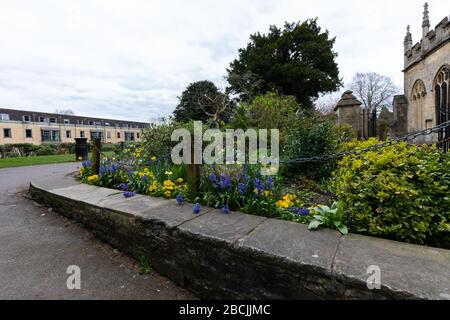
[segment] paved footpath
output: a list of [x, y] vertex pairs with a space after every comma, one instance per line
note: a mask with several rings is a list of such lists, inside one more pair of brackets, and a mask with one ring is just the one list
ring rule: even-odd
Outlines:
[[[77, 170], [79, 164], [75, 163], [61, 164], [5, 169], [0, 169], [0, 299], [196, 299], [192, 294], [178, 287], [174, 283], [153, 271], [145, 275], [140, 275], [138, 265], [135, 261], [97, 240], [79, 225], [34, 203], [25, 196], [31, 179], [49, 176], [56, 173], [69, 173]], [[81, 290], [67, 290], [67, 268], [72, 265], [79, 266], [81, 270]]]

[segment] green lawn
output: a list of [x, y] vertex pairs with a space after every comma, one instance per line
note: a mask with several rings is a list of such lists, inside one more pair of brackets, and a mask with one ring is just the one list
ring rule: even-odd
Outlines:
[[0, 159], [0, 168], [5, 168], [16, 167], [27, 166], [38, 165], [49, 164], [62, 163], [71, 162], [75, 162], [75, 154], [65, 154], [63, 155], [58, 155], [40, 156], [26, 157], [10, 158]]
[[[6, 168], [17, 167], [38, 165], [51, 164], [73, 162], [75, 162], [75, 154], [66, 154], [62, 155], [37, 156], [30, 157], [26, 157], [10, 158], [0, 159], [0, 168]], [[106, 156], [111, 157], [115, 154], [111, 151], [102, 153]]]

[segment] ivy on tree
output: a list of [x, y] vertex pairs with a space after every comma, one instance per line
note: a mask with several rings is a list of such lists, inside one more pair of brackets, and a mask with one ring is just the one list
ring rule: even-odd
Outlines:
[[338, 55], [333, 50], [335, 38], [330, 38], [328, 31], [323, 32], [317, 23], [317, 18], [300, 23], [286, 23], [283, 30], [271, 25], [268, 35], [257, 33], [250, 36], [251, 42], [244, 48], [239, 50], [239, 57], [230, 64], [227, 79], [230, 85], [229, 89], [230, 93], [237, 94], [241, 100], [249, 101], [259, 94], [274, 90], [283, 95], [291, 95], [306, 108], [312, 107], [312, 99], [318, 97], [322, 93], [334, 92], [342, 85], [339, 76], [339, 70], [335, 59]]

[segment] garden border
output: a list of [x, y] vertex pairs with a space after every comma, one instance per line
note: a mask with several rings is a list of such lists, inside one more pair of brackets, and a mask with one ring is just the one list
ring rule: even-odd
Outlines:
[[[450, 299], [450, 250], [425, 247], [387, 240], [351, 234], [343, 236], [333, 230], [308, 231], [306, 225], [234, 212], [226, 214], [211, 208], [203, 208], [199, 215], [193, 215], [192, 205], [177, 206], [176, 201], [138, 195], [126, 200], [120, 191], [81, 184], [70, 175], [31, 181], [30, 192], [36, 201], [51, 207], [62, 215], [80, 222], [102, 240], [138, 259], [145, 256], [155, 270], [203, 298], [212, 299]], [[368, 277], [367, 268], [375, 264], [381, 268], [381, 290], [368, 290], [366, 283]]]

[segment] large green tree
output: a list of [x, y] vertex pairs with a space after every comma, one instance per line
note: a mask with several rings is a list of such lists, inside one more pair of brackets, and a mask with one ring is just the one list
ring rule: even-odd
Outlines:
[[317, 98], [319, 94], [336, 91], [341, 85], [338, 66], [335, 60], [338, 54], [332, 50], [336, 39], [330, 37], [328, 31], [322, 31], [317, 22], [317, 18], [300, 23], [286, 23], [283, 30], [271, 25], [268, 35], [257, 33], [250, 36], [250, 42], [247, 47], [239, 50], [239, 57], [231, 63], [227, 70], [228, 74], [227, 79], [230, 85], [229, 92], [239, 95], [240, 99], [246, 101], [252, 100], [256, 96], [274, 90], [283, 95], [291, 95], [306, 108], [311, 107], [313, 98]]
[[226, 94], [222, 93], [212, 81], [199, 81], [189, 84], [188, 86], [179, 98], [179, 102], [174, 112], [175, 120], [179, 122], [185, 122], [192, 120], [207, 122], [209, 121], [217, 124], [222, 121], [227, 121], [232, 113], [233, 103]]

